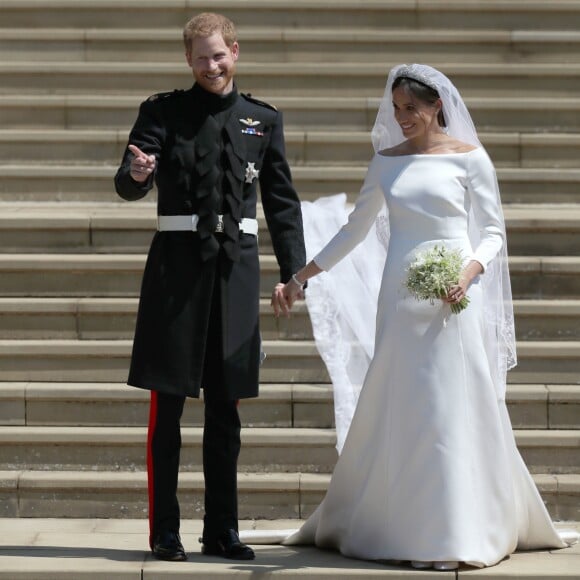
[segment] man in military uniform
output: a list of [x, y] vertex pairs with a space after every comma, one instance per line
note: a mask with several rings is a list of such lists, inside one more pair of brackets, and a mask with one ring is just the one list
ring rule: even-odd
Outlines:
[[152, 242], [144, 274], [128, 385], [151, 390], [147, 453], [149, 498], [150, 546], [156, 558], [167, 560], [186, 560], [179, 533], [180, 518], [177, 491], [180, 444], [180, 419], [186, 397], [198, 397], [204, 388], [203, 464], [205, 481], [205, 509], [202, 553], [235, 559], [252, 560], [255, 552], [239, 540], [237, 508], [237, 461], [240, 449], [240, 423], [237, 400], [257, 396], [261, 345], [259, 329], [259, 272], [256, 211], [258, 182], [262, 204], [280, 270], [280, 279], [271, 296], [276, 312], [287, 312], [289, 304], [282, 287], [305, 262], [305, 256], [300, 205], [285, 156], [282, 116], [275, 108], [238, 92], [233, 80], [239, 49], [233, 23], [219, 14], [202, 13], [189, 20], [184, 30], [186, 58], [195, 79], [192, 89], [154, 95], [142, 103], [121, 165], [115, 177], [116, 192], [126, 200], [142, 199], [156, 183], [158, 191], [158, 230]]

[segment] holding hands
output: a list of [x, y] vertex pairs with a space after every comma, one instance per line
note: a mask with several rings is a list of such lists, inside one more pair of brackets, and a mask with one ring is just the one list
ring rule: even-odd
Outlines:
[[294, 275], [286, 284], [280, 283], [277, 284], [272, 292], [271, 305], [274, 311], [275, 316], [278, 317], [282, 314], [289, 318], [290, 314], [290, 311], [295, 301], [304, 298], [303, 284], [298, 281]]
[[271, 304], [274, 310], [275, 316], [278, 317], [282, 314], [289, 317], [291, 308], [296, 300], [300, 299], [304, 299], [304, 286], [307, 280], [323, 271], [312, 259], [306, 266], [294, 274], [286, 284], [280, 283], [276, 285], [272, 293]]
[[134, 157], [131, 161], [130, 168], [130, 175], [133, 180], [139, 183], [145, 182], [154, 170], [156, 163], [155, 155], [147, 155], [136, 146], [129, 143], [128, 149], [133, 153]]

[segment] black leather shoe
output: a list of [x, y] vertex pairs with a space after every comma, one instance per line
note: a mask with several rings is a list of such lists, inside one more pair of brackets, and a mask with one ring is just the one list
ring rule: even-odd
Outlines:
[[160, 560], [175, 561], [184, 561], [188, 559], [182, 544], [178, 533], [170, 531], [164, 531], [155, 536], [153, 544], [152, 552], [155, 557]]
[[251, 560], [255, 559], [255, 553], [250, 547], [240, 541], [238, 533], [233, 529], [228, 529], [220, 534], [214, 541], [200, 540], [202, 544], [202, 553], [206, 555], [223, 557], [228, 559], [241, 560]]

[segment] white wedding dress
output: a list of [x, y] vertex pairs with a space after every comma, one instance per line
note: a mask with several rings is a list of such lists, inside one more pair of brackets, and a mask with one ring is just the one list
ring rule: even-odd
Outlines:
[[[573, 532], [567, 538], [557, 533], [516, 446], [504, 400], [497, 395], [483, 341], [485, 323], [479, 278], [469, 288], [470, 305], [456, 316], [444, 302], [416, 301], [404, 286], [407, 266], [418, 252], [438, 244], [461, 249], [466, 259], [476, 259], [485, 267], [504, 243], [494, 167], [482, 148], [464, 153], [389, 157], [376, 154], [369, 167], [365, 182], [348, 222], [314, 259], [323, 270], [330, 270], [364, 239], [386, 200], [389, 216], [390, 240], [379, 294], [374, 351], [352, 422], [324, 500], [299, 530], [280, 540], [285, 544], [309, 544], [336, 549], [346, 556], [372, 560], [461, 561], [477, 567], [493, 565], [515, 550], [564, 547], [575, 540]], [[477, 248], [472, 248], [468, 237], [468, 216], [471, 208], [482, 238]], [[243, 538], [252, 543], [252, 535]]]

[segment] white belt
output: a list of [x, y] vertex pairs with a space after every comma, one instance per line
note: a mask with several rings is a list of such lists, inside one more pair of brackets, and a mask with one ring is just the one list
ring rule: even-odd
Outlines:
[[[158, 231], [197, 231], [197, 225], [200, 218], [196, 213], [192, 215], [172, 215], [174, 216], [160, 215], [157, 218], [157, 227]], [[258, 234], [258, 223], [257, 219], [251, 218], [243, 218], [239, 224], [239, 228], [241, 232], [257, 236]], [[223, 232], [223, 214], [218, 215], [218, 223], [215, 230], [217, 232]]]

